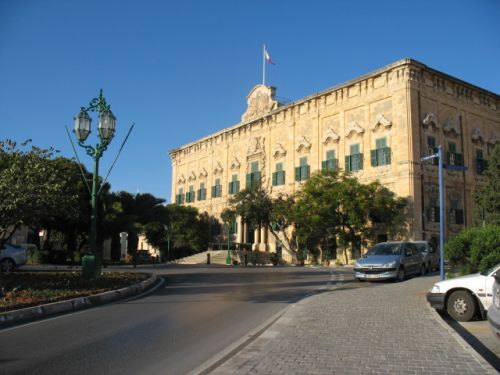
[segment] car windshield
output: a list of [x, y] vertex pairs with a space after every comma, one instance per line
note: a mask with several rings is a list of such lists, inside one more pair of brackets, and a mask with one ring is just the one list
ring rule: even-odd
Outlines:
[[367, 255], [400, 255], [401, 249], [401, 244], [399, 243], [382, 243], [376, 245], [369, 250], [366, 254]]
[[426, 244], [424, 243], [415, 243], [415, 245], [420, 252], [423, 253], [427, 251]]
[[490, 275], [493, 271], [499, 267], [500, 267], [500, 263], [490, 268], [485, 271], [481, 272], [481, 275], [486, 276]]

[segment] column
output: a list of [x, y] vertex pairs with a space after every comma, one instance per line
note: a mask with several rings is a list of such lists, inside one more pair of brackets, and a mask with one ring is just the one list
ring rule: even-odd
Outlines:
[[269, 248], [267, 243], [268, 241], [268, 230], [267, 225], [263, 225], [261, 226], [260, 235], [260, 250], [263, 251], [268, 251]]

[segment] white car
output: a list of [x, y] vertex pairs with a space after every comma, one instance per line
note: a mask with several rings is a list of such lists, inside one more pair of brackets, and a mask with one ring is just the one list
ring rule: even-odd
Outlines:
[[488, 311], [487, 317], [490, 324], [491, 329], [495, 337], [500, 340], [500, 272], [494, 273], [495, 281], [493, 285], [492, 294], [492, 303]]
[[431, 290], [427, 294], [427, 299], [432, 306], [438, 310], [446, 311], [453, 319], [460, 321], [469, 321], [479, 312], [484, 319], [486, 317], [486, 313], [492, 302], [492, 292], [493, 284], [495, 280], [494, 275], [500, 267], [500, 263], [484, 272], [464, 276], [442, 281], [435, 283]]
[[27, 259], [27, 252], [25, 248], [20, 246], [16, 246], [8, 244], [4, 244], [0, 251], [0, 266], [2, 272], [9, 272], [18, 267], [26, 263]]

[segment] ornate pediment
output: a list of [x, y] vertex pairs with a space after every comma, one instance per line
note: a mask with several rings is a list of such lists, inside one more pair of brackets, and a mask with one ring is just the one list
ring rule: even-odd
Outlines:
[[383, 114], [379, 114], [376, 119], [375, 123], [371, 126], [371, 130], [374, 131], [380, 126], [382, 126], [386, 128], [390, 128], [392, 125], [392, 121], [386, 118]]
[[217, 162], [213, 171], [214, 175], [216, 175], [222, 173], [223, 169], [221, 164], [219, 163], [221, 162]]
[[248, 156], [263, 152], [264, 150], [264, 145], [265, 137], [252, 137], [249, 142], [247, 150], [247, 154]]
[[185, 183], [186, 179], [184, 175], [185, 174], [181, 174], [178, 179], [178, 183], [181, 184]]
[[198, 175], [201, 178], [205, 178], [209, 175], [208, 174], [207, 170], [203, 167], [202, 167], [199, 172]]
[[241, 164], [240, 163], [236, 157], [234, 157], [231, 163], [230, 168], [231, 170], [235, 170], [239, 169]]
[[482, 132], [480, 128], [476, 128], [474, 129], [473, 129], [471, 137], [473, 143], [479, 144], [483, 144], [485, 140], [484, 139], [482, 135]]
[[457, 136], [461, 133], [460, 132], [459, 128], [455, 121], [451, 120], [453, 119], [448, 119], [448, 120], [446, 123], [443, 127], [443, 132], [447, 135], [452, 135]]
[[286, 151], [280, 143], [277, 143], [274, 147], [272, 154], [274, 158], [278, 158], [283, 157], [286, 155]]
[[262, 85], [255, 86], [247, 97], [247, 108], [246, 112], [242, 115], [242, 122], [247, 122], [252, 120], [263, 116], [267, 114], [273, 110], [278, 107], [279, 104], [275, 97], [276, 88]]
[[331, 128], [328, 128], [325, 133], [322, 141], [325, 145], [329, 143], [330, 142], [337, 142], [340, 140], [340, 136]]
[[422, 126], [427, 129], [430, 125], [431, 126], [436, 129], [440, 129], [439, 128], [437, 117], [434, 113], [428, 113], [425, 117], [422, 122]]
[[350, 122], [346, 129], [345, 134], [346, 137], [350, 137], [353, 134], [363, 134], [365, 130], [355, 121], [351, 121], [353, 122]]
[[303, 150], [308, 151], [309, 151], [312, 145], [306, 138], [305, 136], [301, 136], [298, 142], [297, 143], [296, 151], [299, 152]]
[[196, 175], [194, 171], [192, 170], [191, 170], [188, 175], [188, 181], [191, 181], [189, 182], [196, 180]]

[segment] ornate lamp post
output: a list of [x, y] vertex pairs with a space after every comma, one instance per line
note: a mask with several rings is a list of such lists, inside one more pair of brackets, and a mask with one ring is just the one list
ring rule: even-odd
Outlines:
[[[81, 107], [80, 111], [74, 120], [74, 131], [79, 145], [85, 149], [87, 154], [94, 160], [94, 165], [92, 189], [91, 194], [91, 221], [90, 236], [89, 240], [90, 244], [90, 255], [82, 257], [82, 275], [86, 278], [92, 278], [99, 277], [101, 272], [102, 256], [102, 252], [97, 252], [97, 199], [98, 191], [97, 187], [99, 167], [99, 160], [114, 136], [116, 119], [110, 109], [110, 105], [107, 104], [101, 88], [99, 97], [91, 100], [88, 107]], [[89, 112], [98, 112], [99, 121], [98, 128], [98, 136], [101, 141], [94, 146], [83, 144], [91, 132], [91, 124], [92, 120], [89, 115]]]

